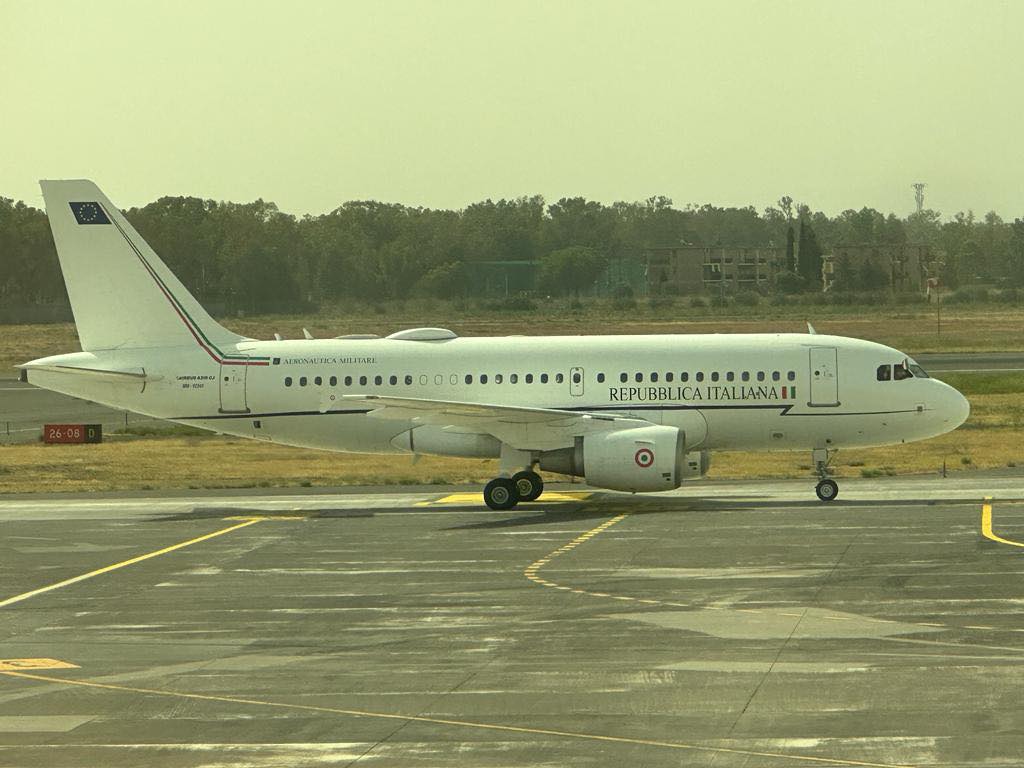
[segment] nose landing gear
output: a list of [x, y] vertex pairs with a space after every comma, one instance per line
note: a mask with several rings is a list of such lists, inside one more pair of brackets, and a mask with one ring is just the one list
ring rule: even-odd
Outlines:
[[812, 451], [812, 458], [819, 480], [815, 490], [820, 501], [827, 502], [832, 502], [837, 496], [839, 491], [839, 487], [837, 482], [829, 476], [829, 466], [831, 459], [828, 449], [816, 449]]

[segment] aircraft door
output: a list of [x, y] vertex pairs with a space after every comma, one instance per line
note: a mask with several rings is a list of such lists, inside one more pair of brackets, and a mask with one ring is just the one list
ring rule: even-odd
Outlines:
[[222, 364], [220, 368], [219, 384], [220, 394], [220, 413], [249, 413], [246, 397], [246, 379], [248, 366], [244, 364]]
[[584, 373], [583, 368], [577, 367], [572, 367], [569, 372], [570, 394], [575, 397], [582, 396], [584, 392]]
[[838, 376], [837, 349], [832, 347], [811, 347], [809, 352], [810, 398], [808, 405], [814, 407], [834, 407], [840, 404], [838, 396]]

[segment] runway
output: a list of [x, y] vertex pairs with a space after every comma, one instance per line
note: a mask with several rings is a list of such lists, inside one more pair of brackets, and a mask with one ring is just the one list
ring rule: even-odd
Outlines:
[[635, 765], [652, 766], [1018, 766], [1024, 750], [1024, 627], [1020, 586], [1024, 543], [1024, 478], [1005, 476], [969, 479], [909, 478], [844, 481], [840, 501], [822, 506], [807, 482], [695, 483], [657, 497], [571, 491], [502, 513], [487, 511], [473, 494], [454, 492], [150, 495], [24, 497], [0, 502], [0, 766], [284, 766], [373, 764], [385, 766]]
[[[159, 421], [141, 415], [128, 413], [42, 389], [11, 379], [0, 379], [0, 443], [32, 442], [38, 439], [42, 423], [100, 423], [107, 431], [124, 427], [128, 423], [154, 422]], [[927, 353], [915, 356], [925, 369], [941, 377], [941, 372], [1001, 372], [1024, 371], [1024, 352], [1002, 353]]]

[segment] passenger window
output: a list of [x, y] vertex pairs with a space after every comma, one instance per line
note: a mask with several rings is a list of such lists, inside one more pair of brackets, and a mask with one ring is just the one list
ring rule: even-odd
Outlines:
[[458, 377], [457, 374], [450, 374], [449, 380], [451, 385], [453, 386], [457, 385], [458, 381]]
[[533, 373], [529, 373], [525, 375], [525, 383], [528, 384], [532, 384], [533, 382]]
[[333, 387], [337, 386], [338, 380], [336, 376], [331, 376], [329, 382], [331, 387]]
[[382, 376], [378, 375], [374, 377], [374, 384], [380, 386], [383, 382]]
[[626, 373], [621, 373], [620, 376], [620, 382], [625, 384], [628, 380], [628, 374]]
[[741, 374], [741, 380], [744, 382], [748, 382], [750, 379], [750, 373], [747, 371], [743, 371]]
[[[479, 378], [481, 384], [487, 384], [488, 382], [488, 376], [485, 374], [481, 374]], [[499, 376], [499, 384], [500, 382], [500, 374]]]
[[772, 374], [772, 380], [776, 382], [780, 381], [781, 377], [781, 375], [779, 371], [773, 371]]
[[891, 378], [891, 366], [887, 365], [882, 365], [877, 368], [876, 377], [878, 381], [889, 381]]
[[796, 375], [795, 371], [789, 371], [787, 374], [787, 378], [789, 382], [795, 381], [796, 377]]
[[702, 372], [697, 372], [695, 375], [695, 380], [698, 382], [703, 382], [704, 380], [704, 373]]
[[[547, 373], [542, 373], [540, 376], [540, 381], [544, 384], [548, 383], [549, 378]], [[603, 382], [603, 374], [601, 374], [601, 379]]]
[[299, 385], [303, 387], [307, 386], [307, 378], [304, 376], [299, 378]]
[[716, 371], [711, 373], [711, 381], [714, 382], [718, 382], [719, 380], [719, 373]]
[[726, 373], [726, 380], [730, 382], [734, 381], [735, 377], [735, 373], [731, 371]]
[[502, 384], [504, 379], [502, 374], [496, 374], [494, 377], [494, 383], [498, 384]]
[[366, 386], [368, 381], [367, 376], [364, 375], [359, 377], [359, 384], [362, 386]]
[[643, 374], [639, 372], [637, 372], [634, 377], [636, 382], [639, 383], [643, 381]]
[[344, 379], [344, 383], [346, 387], [351, 386], [352, 382], [352, 377], [347, 375]]
[[[605, 373], [597, 373], [597, 382], [602, 384], [605, 380]], [[542, 381], [546, 381], [546, 373], [542, 377]]]
[[689, 376], [688, 372], [683, 372], [681, 373], [680, 374], [680, 381], [685, 383], [689, 381]]
[[323, 381], [321, 376], [316, 376], [314, 379], [314, 384], [317, 386], [321, 386], [323, 382]]
[[674, 378], [674, 376], [673, 372], [667, 372], [665, 375], [665, 381], [668, 382], [672, 382]]
[[898, 381], [913, 378], [913, 375], [908, 368], [903, 365], [893, 365], [893, 378]]
[[573, 383], [577, 384], [581, 383], [582, 378], [580, 373], [576, 372], [572, 376]]
[[465, 376], [465, 384], [469, 385], [473, 383], [473, 376], [468, 374], [466, 375]]
[[284, 385], [287, 387], [291, 387], [293, 382], [293, 381], [291, 377], [286, 377], [284, 380]]
[[757, 381], [761, 382], [765, 381], [765, 372], [763, 371], [758, 371], [757, 374]]
[[428, 376], [424, 374], [425, 375], [420, 375], [419, 379], [420, 385], [427, 385], [428, 381]]
[[408, 387], [408, 385], [412, 385], [413, 381], [413, 377], [412, 376], [407, 374], [404, 378], [405, 383]]
[[564, 374], [562, 373], [556, 373], [555, 378], [555, 382], [559, 384], [564, 383]]
[[397, 384], [398, 380], [397, 376], [392, 374], [389, 378], [389, 384], [393, 386]]
[[659, 376], [657, 372], [652, 372], [650, 375], [650, 381], [653, 383], [657, 383], [659, 379]]
[[510, 374], [509, 378], [509, 382], [512, 384], [517, 384], [518, 382], [518, 374], [512, 373], [514, 374]]

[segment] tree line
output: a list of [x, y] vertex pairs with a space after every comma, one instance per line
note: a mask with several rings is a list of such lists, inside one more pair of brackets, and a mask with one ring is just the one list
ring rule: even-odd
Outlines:
[[[821, 290], [814, 279], [820, 254], [842, 244], [927, 244], [941, 255], [946, 285], [979, 284], [1024, 287], [1024, 217], [1006, 221], [993, 211], [978, 219], [969, 211], [944, 220], [938, 211], [925, 210], [902, 218], [866, 207], [830, 216], [784, 197], [761, 212], [753, 207], [677, 206], [666, 196], [607, 205], [577, 196], [548, 203], [540, 196], [475, 203], [461, 210], [430, 209], [373, 201], [350, 201], [323, 215], [297, 217], [280, 211], [273, 202], [233, 203], [189, 197], [163, 197], [148, 205], [124, 211], [128, 219], [197, 298], [223, 312], [279, 312], [305, 310], [338, 300], [388, 301], [422, 295], [444, 298], [471, 297], [479, 290], [473, 268], [485, 262], [535, 262], [538, 287], [545, 293], [584, 293], [612, 260], [643, 262], [645, 248], [675, 245], [775, 247], [783, 251], [791, 283], [783, 290]], [[0, 196], [0, 306], [58, 303], [67, 299], [44, 211]], [[883, 288], [874, 275], [861, 276], [873, 288]]]

